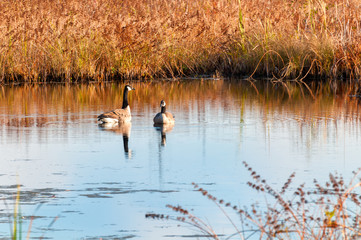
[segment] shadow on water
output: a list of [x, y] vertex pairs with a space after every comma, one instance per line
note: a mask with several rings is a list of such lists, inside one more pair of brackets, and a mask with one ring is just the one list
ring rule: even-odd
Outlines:
[[101, 123], [103, 124], [98, 124], [99, 128], [102, 130], [115, 133], [117, 134], [121, 134], [123, 137], [123, 145], [125, 157], [128, 159], [131, 159], [132, 157], [132, 151], [133, 150], [129, 149], [129, 140], [131, 132], [131, 128], [132, 124], [130, 123], [120, 123], [122, 124], [116, 123]]

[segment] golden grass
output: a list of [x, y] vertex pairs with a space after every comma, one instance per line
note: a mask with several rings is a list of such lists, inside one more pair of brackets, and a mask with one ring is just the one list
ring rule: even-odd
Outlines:
[[174, 77], [204, 74], [239, 75], [259, 75], [280, 78], [296, 78], [301, 79], [308, 74], [325, 77], [344, 77], [355, 79], [360, 77], [361, 46], [359, 42], [361, 34], [360, 28], [361, 8], [358, 0], [299, 0], [295, 1], [275, 0], [266, 1], [226, 0], [139, 0], [132, 1], [112, 0], [103, 1], [69, 0], [62, 1], [45, 0], [0, 1], [0, 80], [5, 81], [41, 81], [58, 80], [62, 81], [124, 79], [150, 79], [160, 77]]

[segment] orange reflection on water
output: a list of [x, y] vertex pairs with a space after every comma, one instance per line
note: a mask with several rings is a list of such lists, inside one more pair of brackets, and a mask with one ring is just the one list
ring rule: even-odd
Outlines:
[[[338, 120], [349, 121], [360, 121], [360, 103], [357, 98], [351, 97], [352, 89], [345, 89], [336, 93], [330, 84], [325, 84], [321, 87], [315, 84], [309, 86], [311, 91], [301, 84], [293, 83], [279, 84], [275, 85], [269, 82], [259, 82], [254, 84], [246, 81], [202, 80], [185, 80], [183, 81], [153, 82], [148, 83], [140, 82], [130, 83], [136, 90], [129, 95], [129, 99], [132, 113], [142, 115], [144, 111], [158, 111], [160, 99], [166, 100], [168, 109], [173, 111], [182, 112], [184, 116], [202, 112], [213, 111], [213, 114], [220, 114], [220, 111], [239, 110], [241, 121], [245, 112], [256, 112], [265, 121], [292, 119], [304, 124], [313, 124], [317, 122], [325, 122]], [[7, 126], [22, 127], [34, 126], [39, 127], [54, 123], [61, 124], [76, 122], [82, 119], [95, 119], [97, 114], [109, 110], [120, 107], [122, 103], [122, 95], [124, 84], [112, 83], [105, 83], [101, 84], [54, 84], [11, 86], [1, 86], [0, 97], [0, 123]], [[211, 104], [206, 109], [206, 102]]]

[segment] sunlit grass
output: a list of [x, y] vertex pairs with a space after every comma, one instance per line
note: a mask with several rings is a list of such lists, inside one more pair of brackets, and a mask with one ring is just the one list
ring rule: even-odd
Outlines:
[[0, 2], [0, 80], [5, 81], [66, 81], [122, 79], [151, 79], [161, 77], [195, 76], [201, 74], [231, 76], [230, 75], [266, 76], [279, 79], [292, 78], [302, 79], [306, 76], [312, 76], [356, 79], [360, 77], [361, 47], [359, 41], [361, 34], [359, 21], [361, 13], [358, 1], [304, 0], [293, 1], [273, 0], [269, 1], [221, 0], [194, 1], [186, 0], [169, 1], [165, 0], [147, 0], [125, 1], [113, 0], [101, 1], [69, 0], [58, 2], [50, 1], [8, 0]]

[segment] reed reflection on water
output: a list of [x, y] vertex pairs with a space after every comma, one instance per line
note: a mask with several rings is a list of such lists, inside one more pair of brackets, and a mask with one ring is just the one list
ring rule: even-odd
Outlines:
[[[15, 188], [8, 187], [21, 183], [24, 196], [21, 200], [24, 205], [23, 211], [31, 210], [31, 204], [45, 201], [45, 210], [36, 214], [45, 217], [37, 220], [40, 228], [49, 224], [49, 219], [59, 214], [63, 216], [45, 236], [52, 238], [113, 237], [131, 237], [143, 239], [159, 239], [167, 235], [188, 235], [187, 229], [170, 226], [159, 229], [159, 225], [165, 224], [144, 219], [144, 212], [166, 212], [164, 205], [169, 203], [182, 204], [198, 210], [200, 215], [211, 214], [210, 219], [219, 219], [215, 225], [227, 229], [219, 216], [209, 212], [209, 206], [192, 189], [191, 182], [206, 184], [213, 195], [244, 204], [258, 197], [244, 186], [248, 179], [240, 162], [246, 161], [277, 186], [295, 170], [301, 182], [323, 177], [335, 169], [348, 173], [360, 166], [359, 159], [361, 152], [360, 101], [353, 97], [357, 89], [327, 83], [321, 84], [283, 83], [213, 80], [184, 80], [186, 81], [153, 82], [149, 83], [131, 82], [135, 90], [129, 97], [133, 123], [125, 125], [98, 125], [96, 118], [101, 112], [121, 107], [124, 84], [111, 83], [83, 84], [59, 84], [0, 86], [0, 116], [2, 167], [0, 174], [0, 192], [10, 200]], [[167, 102], [167, 109], [176, 115], [175, 125], [153, 125], [153, 117], [159, 110], [159, 103], [162, 98]], [[0, 231], [1, 236], [8, 236], [8, 227], [2, 227]]]

